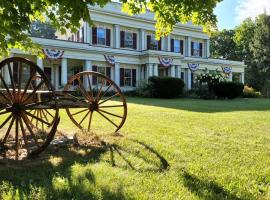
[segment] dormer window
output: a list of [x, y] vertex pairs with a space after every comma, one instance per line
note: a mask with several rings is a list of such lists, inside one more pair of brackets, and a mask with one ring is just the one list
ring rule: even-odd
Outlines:
[[110, 46], [110, 29], [107, 29], [99, 27], [98, 28], [96, 27], [92, 27], [92, 44], [95, 45], [99, 45]]
[[150, 50], [161, 50], [161, 38], [160, 40], [156, 40], [154, 35], [147, 35], [147, 49]]
[[199, 42], [191, 42], [191, 56], [198, 57], [202, 57], [202, 46], [203, 44]]
[[120, 40], [120, 47], [122, 48], [126, 48], [137, 49], [137, 34], [135, 33], [130, 32], [126, 31], [121, 31], [120, 34], [121, 39]]
[[171, 52], [179, 53], [183, 54], [184, 45], [183, 40], [175, 39], [171, 39]]

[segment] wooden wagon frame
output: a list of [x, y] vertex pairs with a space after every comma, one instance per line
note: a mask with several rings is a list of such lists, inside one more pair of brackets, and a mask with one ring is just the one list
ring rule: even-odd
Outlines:
[[[84, 71], [74, 75], [70, 78], [62, 91], [56, 91], [44, 73], [43, 70], [34, 63], [26, 59], [18, 57], [4, 59], [0, 64], [0, 83], [1, 87], [0, 92], [0, 158], [8, 157], [17, 160], [22, 158], [35, 156], [45, 150], [55, 136], [60, 119], [59, 114], [59, 109], [65, 109], [72, 122], [80, 129], [90, 131], [93, 125], [93, 113], [95, 112], [107, 122], [108, 126], [112, 126], [111, 132], [117, 133], [125, 122], [127, 114], [127, 107], [125, 98], [119, 87], [109, 78], [100, 73], [91, 71]], [[78, 116], [83, 117], [79, 119]]]

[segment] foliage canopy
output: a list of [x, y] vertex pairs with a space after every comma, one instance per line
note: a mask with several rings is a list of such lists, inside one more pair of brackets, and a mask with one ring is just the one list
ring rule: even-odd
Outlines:
[[[32, 22], [38, 20], [42, 22], [49, 21], [56, 29], [62, 33], [65, 33], [68, 29], [74, 32], [80, 27], [80, 20], [86, 21], [91, 24], [91, 14], [89, 11], [89, 6], [104, 6], [111, 0], [33, 0], [13, 1], [0, 1], [0, 31], [0, 55], [8, 54], [8, 48], [18, 48], [25, 51], [32, 51], [36, 49], [33, 44], [28, 34], [30, 31]], [[191, 20], [195, 24], [203, 25], [208, 28], [216, 24], [216, 17], [213, 13], [213, 10], [218, 2], [223, 0], [205, 0], [203, 1], [195, 0], [121, 0], [123, 11], [129, 14], [137, 14], [145, 12], [149, 10], [155, 13], [156, 25], [156, 31], [157, 37], [163, 36], [171, 32], [174, 25], [178, 22], [186, 23]]]

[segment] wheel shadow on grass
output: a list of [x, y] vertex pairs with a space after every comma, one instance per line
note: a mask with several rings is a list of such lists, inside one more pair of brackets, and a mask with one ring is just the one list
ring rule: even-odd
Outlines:
[[214, 181], [203, 180], [194, 175], [191, 174], [187, 172], [184, 172], [183, 179], [184, 177], [184, 186], [188, 188], [188, 190], [197, 195], [200, 199], [211, 200], [251, 200], [251, 198], [243, 198], [239, 197], [234, 194], [231, 193], [223, 187]]
[[[129, 170], [135, 170], [142, 173], [146, 171], [159, 172], [169, 168], [169, 163], [156, 151], [151, 147], [140, 141], [123, 138], [120, 138], [121, 142], [114, 142], [100, 141], [100, 143], [87, 146], [85, 145], [72, 144], [68, 145], [55, 145], [50, 147], [42, 154], [36, 158], [31, 160], [0, 162], [0, 200], [4, 197], [12, 199], [68, 199], [135, 199], [130, 195], [126, 194], [122, 183], [120, 175], [113, 181], [117, 181], [117, 185], [112, 187], [109, 182], [98, 183], [97, 179], [102, 180], [106, 175], [105, 171], [110, 171], [110, 164], [112, 168], [119, 168]], [[106, 170], [100, 174], [98, 170], [94, 172], [96, 165], [103, 162], [97, 169]], [[128, 143], [120, 143], [123, 141]]]

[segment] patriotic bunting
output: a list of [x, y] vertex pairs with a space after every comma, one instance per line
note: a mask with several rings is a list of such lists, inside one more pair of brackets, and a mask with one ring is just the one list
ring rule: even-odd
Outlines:
[[42, 49], [43, 53], [45, 54], [47, 58], [52, 59], [57, 59], [62, 58], [62, 57], [64, 53], [64, 52], [63, 50], [49, 49]]
[[104, 57], [106, 61], [107, 62], [111, 65], [115, 65], [116, 60], [114, 56], [110, 55], [104, 55]]
[[161, 64], [165, 67], [170, 67], [173, 62], [173, 58], [163, 57], [159, 56], [158, 58], [159, 58], [160, 65]]
[[232, 72], [232, 68], [227, 66], [223, 67], [222, 66], [222, 71], [227, 75], [228, 75]]
[[188, 63], [188, 65], [189, 69], [193, 72], [197, 71], [199, 67], [199, 64], [193, 63]]

